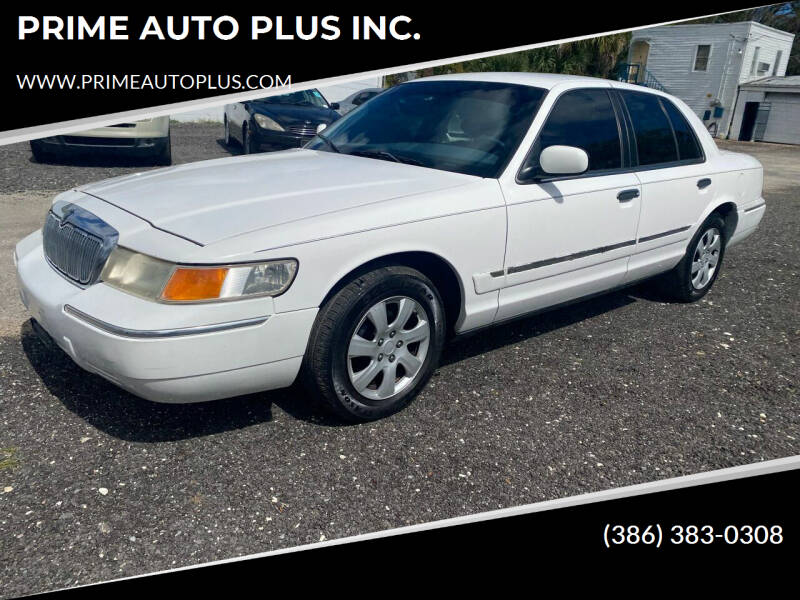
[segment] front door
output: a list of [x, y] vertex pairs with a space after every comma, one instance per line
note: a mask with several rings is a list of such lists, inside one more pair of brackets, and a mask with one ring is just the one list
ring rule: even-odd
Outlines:
[[632, 44], [631, 53], [631, 63], [638, 66], [634, 73], [630, 73], [633, 77], [629, 79], [629, 83], [640, 83], [644, 81], [646, 67], [649, 51], [649, 44], [644, 41], [636, 41]]
[[[496, 320], [502, 320], [614, 287], [624, 281], [629, 257], [634, 246], [640, 209], [641, 189], [636, 174], [624, 171], [622, 129], [607, 87], [569, 90], [558, 98], [533, 146], [517, 180], [502, 184], [507, 203], [508, 225], [506, 259], [503, 277]], [[586, 151], [589, 157], [589, 170], [582, 175], [570, 177], [547, 177], [538, 167], [538, 157], [543, 149], [553, 145], [576, 146]]]

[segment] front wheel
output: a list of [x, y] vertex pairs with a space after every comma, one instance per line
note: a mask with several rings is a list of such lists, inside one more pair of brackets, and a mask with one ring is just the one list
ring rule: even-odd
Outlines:
[[303, 369], [303, 379], [310, 392], [324, 400], [336, 413], [349, 420], [362, 421], [374, 420], [395, 413], [409, 404], [426, 383], [437, 366], [445, 337], [445, 320], [442, 301], [433, 283], [423, 274], [413, 269], [400, 266], [388, 266], [357, 276], [340, 290], [321, 308], [311, 335]]
[[169, 130], [165, 142], [163, 145], [158, 151], [155, 157], [155, 164], [162, 166], [169, 166], [172, 164], [171, 143], [171, 136]]
[[230, 124], [226, 115], [224, 117], [224, 144], [227, 148], [231, 145], [231, 141]]
[[37, 140], [30, 141], [30, 146], [33, 157], [36, 162], [40, 163], [44, 163], [48, 161], [49, 157], [48, 153], [44, 151]]
[[243, 128], [242, 135], [242, 142], [243, 154], [250, 155], [258, 152], [255, 141], [249, 127], [245, 124]]
[[686, 253], [680, 263], [666, 275], [665, 281], [668, 291], [678, 300], [684, 302], [692, 302], [700, 299], [709, 291], [716, 279], [721, 269], [725, 250], [725, 241], [724, 237], [725, 221], [717, 214], [712, 214], [698, 229], [689, 244]]

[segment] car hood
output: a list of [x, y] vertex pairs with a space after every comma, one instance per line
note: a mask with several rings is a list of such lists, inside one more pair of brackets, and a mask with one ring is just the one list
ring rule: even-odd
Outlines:
[[325, 123], [328, 124], [338, 119], [340, 115], [330, 108], [324, 107], [293, 105], [284, 105], [273, 103], [257, 102], [253, 102], [252, 107], [255, 112], [262, 113], [276, 120], [280, 123], [288, 126], [308, 123], [313, 124]]
[[115, 178], [83, 186], [79, 190], [144, 219], [156, 227], [204, 246], [231, 237], [326, 214], [331, 214], [361, 206], [462, 185], [475, 181], [477, 177], [374, 159], [301, 149], [242, 157], [234, 157], [194, 163]]

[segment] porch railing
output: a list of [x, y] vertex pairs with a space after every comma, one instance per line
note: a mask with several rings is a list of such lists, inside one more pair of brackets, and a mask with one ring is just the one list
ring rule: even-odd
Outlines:
[[616, 75], [618, 80], [651, 88], [666, 92], [666, 87], [648, 70], [637, 63], [624, 63], [619, 66]]

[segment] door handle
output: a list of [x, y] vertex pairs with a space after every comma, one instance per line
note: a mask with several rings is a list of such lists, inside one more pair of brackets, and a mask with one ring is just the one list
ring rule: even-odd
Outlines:
[[702, 178], [704, 179], [701, 179], [697, 182], [697, 186], [699, 189], [703, 189], [711, 185], [712, 181], [710, 178]]
[[620, 202], [626, 202], [638, 197], [639, 197], [640, 193], [639, 193], [638, 189], [627, 189], [629, 190], [624, 190], [618, 193], [617, 198]]

